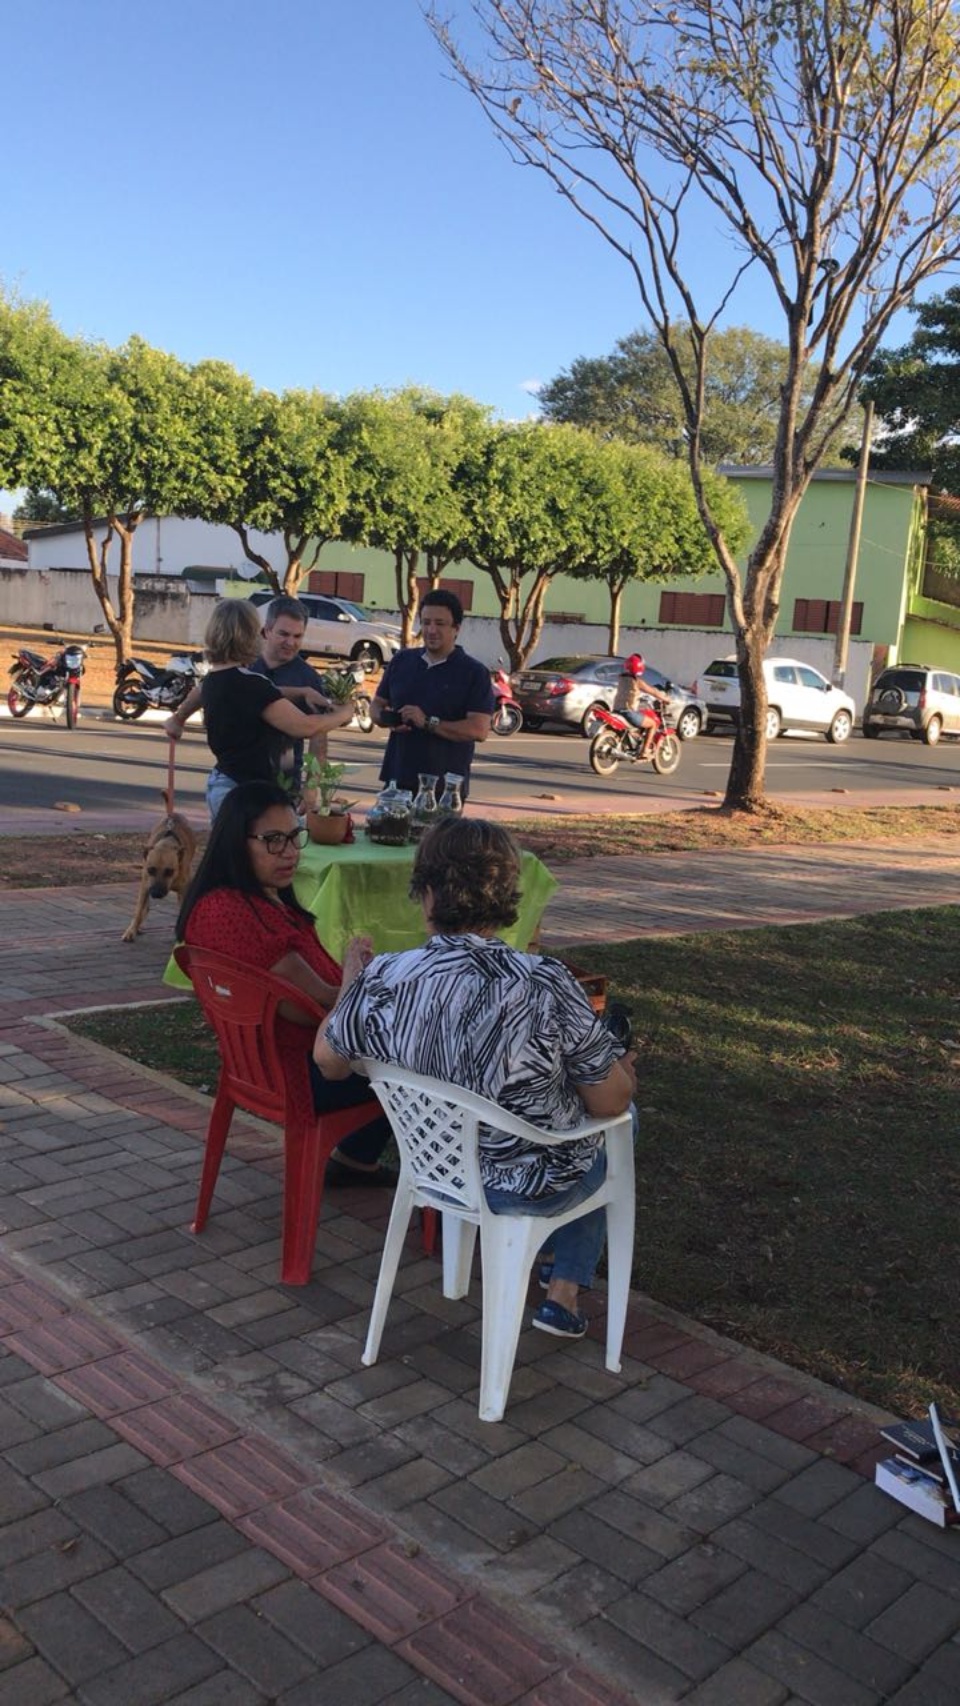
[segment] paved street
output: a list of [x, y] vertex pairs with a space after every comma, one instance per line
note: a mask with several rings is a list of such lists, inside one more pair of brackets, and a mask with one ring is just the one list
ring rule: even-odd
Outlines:
[[[279, 1163], [275, 1136], [239, 1120], [205, 1234], [188, 1233], [209, 1100], [63, 1033], [52, 1016], [69, 1007], [159, 999], [171, 917], [158, 907], [135, 948], [118, 943], [131, 904], [128, 884], [98, 889], [6, 892], [0, 967], [0, 1513], [0, 1706], [75, 1700], [95, 1706], [269, 1706], [382, 1706], [800, 1706], [954, 1706], [960, 1695], [960, 1562], [956, 1542], [872, 1489], [876, 1413], [657, 1306], [655, 1273], [632, 1301], [622, 1374], [602, 1370], [603, 1290], [594, 1293], [589, 1338], [567, 1347], [525, 1331], [505, 1422], [477, 1422], [479, 1289], [457, 1305], [442, 1301], [437, 1267], [411, 1237], [377, 1366], [358, 1363], [387, 1208], [377, 1192], [330, 1193], [324, 1204], [312, 1284], [298, 1291], [278, 1285]], [[828, 861], [777, 849], [684, 859], [589, 861], [565, 869], [545, 925], [549, 945], [595, 934], [742, 924], [774, 919], [954, 897], [955, 845], [947, 838], [914, 848], [831, 848]]]
[[[100, 715], [86, 718], [75, 732], [47, 719], [0, 720], [0, 807], [6, 819], [27, 831], [64, 821], [51, 808], [64, 800], [81, 806], [86, 824], [119, 823], [121, 816], [140, 824], [157, 816], [159, 790], [167, 783], [167, 747], [158, 722], [122, 726]], [[673, 777], [659, 778], [647, 767], [630, 766], [604, 782], [588, 768], [587, 743], [575, 734], [538, 734], [488, 740], [478, 751], [470, 796], [475, 807], [491, 813], [526, 814], [662, 811], [702, 805], [724, 793], [732, 742], [722, 735], [685, 743], [680, 769]], [[855, 797], [865, 803], [943, 803], [960, 796], [960, 742], [944, 742], [932, 750], [902, 739], [867, 742], [855, 735], [846, 746], [832, 747], [817, 738], [787, 736], [770, 747], [767, 772], [770, 797], [792, 803], [842, 804]], [[331, 754], [352, 766], [347, 781], [350, 795], [368, 807], [377, 791], [384, 736], [350, 733], [331, 742]], [[190, 730], [177, 750], [177, 804], [204, 821], [203, 789], [210, 757], [200, 728]]]

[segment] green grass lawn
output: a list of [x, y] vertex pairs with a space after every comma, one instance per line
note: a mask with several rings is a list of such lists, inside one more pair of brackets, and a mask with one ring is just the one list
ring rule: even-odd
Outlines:
[[[960, 1311], [957, 1304], [960, 1249], [960, 908], [884, 914], [852, 921], [577, 948], [576, 963], [611, 976], [611, 993], [632, 1003], [639, 1058], [642, 1137], [638, 1153], [637, 1285], [653, 1297], [783, 1361], [899, 1412], [913, 1412], [936, 1396], [960, 1411]], [[153, 1012], [119, 1011], [71, 1021], [73, 1029], [195, 1085], [213, 1088], [216, 1056], [193, 1004], [183, 1004], [159, 1027]]]

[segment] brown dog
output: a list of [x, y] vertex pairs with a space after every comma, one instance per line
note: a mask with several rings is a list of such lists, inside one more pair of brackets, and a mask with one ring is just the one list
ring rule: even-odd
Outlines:
[[168, 809], [165, 816], [152, 832], [144, 850], [138, 897], [133, 917], [121, 939], [132, 943], [142, 930], [151, 899], [158, 900], [173, 891], [181, 901], [188, 883], [196, 845], [196, 835], [184, 817], [170, 809], [170, 796], [165, 793], [163, 797]]

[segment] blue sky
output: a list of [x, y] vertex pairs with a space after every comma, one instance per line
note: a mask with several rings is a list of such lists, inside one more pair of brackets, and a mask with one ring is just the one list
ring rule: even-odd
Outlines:
[[2, 38], [7, 101], [0, 279], [26, 297], [46, 300], [61, 327], [118, 344], [133, 332], [187, 360], [224, 358], [269, 388], [307, 385], [336, 393], [412, 382], [475, 396], [509, 419], [535, 411], [528, 382], [550, 378], [581, 353], [604, 353], [640, 319], [635, 291], [625, 265], [586, 229], [540, 174], [513, 165], [469, 95], [451, 81], [415, 0], [169, 0], [165, 5], [118, 0], [36, 0], [7, 9]]
[[[630, 270], [535, 171], [514, 165], [472, 99], [452, 79], [414, 0], [137, 0], [35, 0], [7, 7], [2, 36], [5, 113], [0, 282], [46, 302], [63, 330], [120, 344], [133, 332], [189, 361], [223, 358], [271, 389], [305, 386], [336, 393], [414, 383], [475, 396], [509, 419], [537, 412], [530, 390], [584, 354], [603, 354], [643, 319]], [[752, 286], [737, 301], [727, 319], [779, 336]], [[707, 226], [693, 234], [708, 282], [720, 238]]]

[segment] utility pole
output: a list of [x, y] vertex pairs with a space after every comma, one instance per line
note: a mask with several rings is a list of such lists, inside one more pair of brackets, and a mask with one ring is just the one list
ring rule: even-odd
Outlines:
[[834, 685], [840, 688], [844, 686], [848, 655], [852, 609], [853, 605], [865, 493], [868, 475], [873, 408], [871, 399], [865, 404], [863, 430], [847, 553], [840, 616], [836, 638], [834, 664]]

